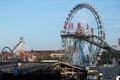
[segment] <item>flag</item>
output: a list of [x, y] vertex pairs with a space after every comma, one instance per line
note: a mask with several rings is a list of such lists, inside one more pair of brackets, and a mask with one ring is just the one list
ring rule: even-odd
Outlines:
[[78, 25], [77, 29], [81, 29], [81, 23], [78, 23]]
[[71, 28], [73, 31], [74, 27], [73, 23], [71, 23], [71, 24]]
[[67, 22], [65, 20], [64, 25], [64, 29], [68, 28], [67, 27]]
[[68, 25], [68, 29], [71, 30], [73, 29], [73, 23], [69, 23]]
[[88, 31], [89, 27], [89, 26], [88, 23], [86, 28]]
[[120, 38], [118, 38], [118, 44], [120, 47]]
[[68, 24], [68, 28], [70, 31], [71, 27], [71, 23]]
[[91, 35], [95, 34], [94, 33], [94, 31], [92, 27], [91, 29]]
[[105, 41], [106, 36], [104, 31], [103, 34], [103, 38]]

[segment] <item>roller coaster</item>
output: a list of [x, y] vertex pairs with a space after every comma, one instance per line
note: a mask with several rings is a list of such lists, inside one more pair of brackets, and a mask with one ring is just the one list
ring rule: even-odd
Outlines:
[[[14, 58], [17, 57], [18, 54], [23, 53], [25, 52], [23, 51], [24, 49], [25, 42], [24, 42], [22, 37], [21, 36], [19, 41], [13, 49], [9, 48], [11, 47], [5, 46], [2, 50], [2, 55], [1, 53], [2, 59], [2, 61], [7, 61], [9, 57], [10, 58]], [[19, 47], [20, 47], [20, 48], [19, 49]], [[9, 51], [8, 52], [8, 50], [9, 50]], [[20, 58], [20, 55], [19, 56]]]

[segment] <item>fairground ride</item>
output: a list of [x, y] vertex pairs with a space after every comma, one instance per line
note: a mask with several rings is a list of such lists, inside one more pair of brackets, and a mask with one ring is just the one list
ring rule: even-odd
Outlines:
[[23, 52], [24, 54], [24, 48], [25, 42], [23, 41], [23, 37], [20, 37], [20, 38], [19, 42], [15, 45], [13, 49], [9, 48], [11, 47], [5, 46], [2, 50], [1, 54], [2, 58], [2, 61], [9, 61], [9, 57], [10, 58], [20, 57]]
[[99, 55], [102, 53], [103, 49], [109, 50], [110, 51], [114, 51], [114, 49], [113, 49], [106, 43], [105, 38], [105, 33], [103, 23], [101, 19], [101, 17], [97, 11], [92, 5], [86, 3], [83, 3], [76, 5], [68, 14], [65, 21], [63, 30], [61, 31], [61, 35], [63, 48], [65, 51], [67, 60], [70, 64], [75, 65], [83, 66], [87, 67], [92, 66], [96, 66], [98, 64], [97, 61], [99, 59]]

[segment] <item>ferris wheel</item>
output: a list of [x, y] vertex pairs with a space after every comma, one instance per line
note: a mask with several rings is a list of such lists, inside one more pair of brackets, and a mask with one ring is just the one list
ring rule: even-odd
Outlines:
[[101, 17], [97, 11], [92, 5], [86, 3], [82, 3], [77, 5], [70, 11], [70, 12], [66, 18], [66, 21], [65, 21], [63, 30], [61, 32], [62, 41], [63, 49], [65, 49], [66, 56], [68, 57], [68, 62], [71, 64], [75, 65], [86, 66], [86, 67], [91, 65], [95, 65], [96, 63], [97, 56], [100, 49], [100, 47], [96, 45], [102, 45], [102, 40], [105, 39], [105, 34], [103, 26], [103, 21], [102, 23]]

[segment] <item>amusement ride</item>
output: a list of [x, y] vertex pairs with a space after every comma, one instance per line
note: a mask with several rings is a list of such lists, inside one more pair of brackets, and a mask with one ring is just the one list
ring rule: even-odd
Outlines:
[[19, 42], [15, 45], [13, 49], [9, 48], [11, 47], [5, 46], [2, 50], [2, 55], [1, 53], [2, 59], [2, 61], [9, 61], [9, 58], [14, 58], [18, 57], [22, 58], [22, 55], [25, 54], [24, 51], [24, 47], [25, 43], [22, 36], [21, 38], [20, 36], [20, 38]]
[[95, 66], [98, 64], [98, 60], [101, 58], [99, 57], [102, 53], [104, 48], [105, 49], [109, 51], [114, 51], [114, 49], [113, 49], [106, 43], [105, 38], [105, 33], [103, 23], [101, 19], [101, 17], [97, 11], [92, 5], [86, 3], [82, 3], [77, 5], [68, 13], [68, 15], [65, 21], [63, 30], [61, 31], [61, 35], [63, 48], [65, 51], [67, 60], [70, 64], [75, 65], [83, 66], [87, 67], [91, 66]]

